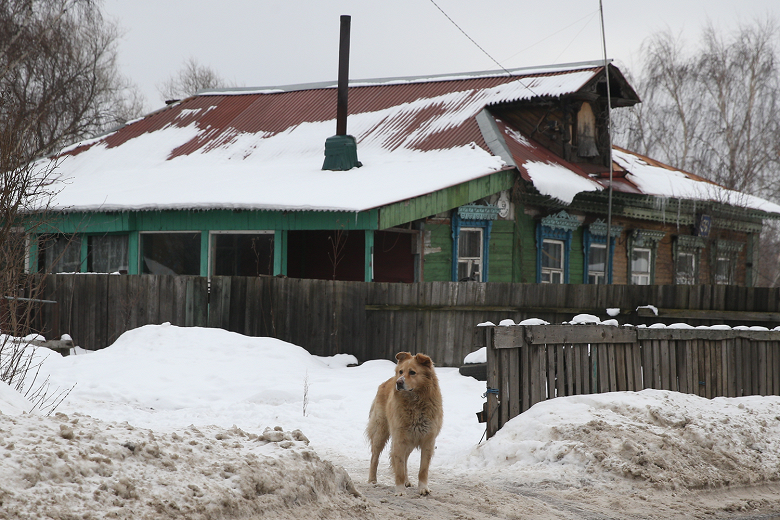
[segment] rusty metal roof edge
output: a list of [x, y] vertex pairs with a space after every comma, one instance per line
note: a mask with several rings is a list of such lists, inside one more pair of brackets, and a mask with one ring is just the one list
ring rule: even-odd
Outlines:
[[[604, 60], [595, 60], [552, 65], [545, 65], [512, 69], [440, 74], [399, 77], [392, 77], [350, 80], [349, 87], [372, 86], [411, 83], [419, 83], [445, 81], [452, 81], [502, 76], [528, 76], [537, 74], [556, 73], [561, 73], [575, 70], [599, 67], [604, 65]], [[287, 92], [336, 88], [337, 81], [329, 81], [262, 87], [239, 87], [219, 89], [205, 89], [197, 92], [196, 96], [229, 95], [270, 94], [275, 94]]]

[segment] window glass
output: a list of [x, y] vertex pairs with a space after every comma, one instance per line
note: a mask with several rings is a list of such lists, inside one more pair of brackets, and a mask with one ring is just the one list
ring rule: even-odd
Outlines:
[[591, 244], [589, 248], [588, 269], [588, 283], [593, 284], [601, 284], [605, 283], [606, 249], [606, 245], [596, 244]]
[[483, 237], [481, 228], [461, 228], [459, 231], [458, 246], [458, 281], [481, 281], [482, 269], [481, 269], [483, 260], [482, 255], [483, 251], [482, 244]]
[[639, 285], [650, 285], [651, 253], [651, 249], [634, 248], [632, 252], [631, 266], [632, 280], [632, 284]]
[[147, 233], [141, 234], [141, 252], [143, 261], [142, 272], [146, 274], [171, 275], [200, 275], [200, 253], [201, 233]]
[[682, 252], [678, 254], [677, 263], [676, 284], [686, 284], [688, 285], [695, 284], [695, 257], [693, 253]]
[[50, 273], [67, 273], [80, 272], [81, 264], [81, 237], [70, 235], [59, 235], [57, 236], [48, 236], [41, 239], [39, 243], [39, 251], [38, 256], [39, 270]]
[[212, 235], [212, 275], [217, 276], [248, 276], [271, 275], [273, 270], [273, 253], [274, 233], [234, 234], [226, 234], [220, 233]]
[[88, 271], [96, 273], [109, 273], [120, 272], [127, 273], [128, 269], [128, 235], [106, 235], [102, 236], [88, 236]]
[[542, 255], [541, 278], [542, 283], [563, 283], [563, 255], [564, 245], [562, 241], [550, 240], [544, 239], [542, 246]]
[[718, 257], [716, 261], [715, 272], [715, 284], [732, 284], [731, 275], [731, 260], [727, 257]]

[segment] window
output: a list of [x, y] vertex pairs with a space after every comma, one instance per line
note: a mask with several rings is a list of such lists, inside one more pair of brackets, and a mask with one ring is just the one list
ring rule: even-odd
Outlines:
[[147, 274], [170, 275], [200, 275], [201, 232], [183, 232], [181, 233], [141, 233], [141, 242], [142, 273]]
[[705, 247], [706, 244], [703, 238], [698, 236], [681, 235], [676, 237], [673, 248], [674, 268], [674, 277], [675, 283], [685, 285], [699, 284], [699, 271], [701, 250]]
[[731, 285], [736, 283], [735, 276], [735, 272], [738, 261], [739, 255], [745, 244], [741, 242], [717, 239], [711, 248], [711, 261], [712, 265], [711, 269], [712, 273], [711, 278], [713, 284]]
[[627, 249], [628, 261], [628, 279], [632, 284], [639, 285], [651, 285], [655, 283], [655, 267], [658, 248], [659, 244], [666, 234], [664, 231], [644, 229], [633, 229], [628, 237], [628, 245]]
[[675, 283], [683, 285], [691, 285], [696, 283], [696, 258], [694, 254], [689, 252], [680, 252], [677, 256], [677, 266]]
[[[624, 230], [622, 225], [609, 225], [601, 219], [596, 219], [585, 228], [583, 234], [583, 247], [585, 266], [583, 270], [583, 283], [592, 284], [599, 284], [612, 283], [615, 245]], [[609, 251], [607, 251], [607, 231], [611, 236], [609, 243]]]
[[596, 244], [592, 244], [589, 249], [588, 262], [588, 283], [593, 284], [604, 284], [606, 280], [605, 278], [606, 256], [606, 245]]
[[271, 275], [273, 271], [273, 260], [274, 236], [273, 232], [255, 232], [251, 233], [213, 233], [211, 239], [212, 268], [211, 272], [213, 276], [248, 276]]
[[481, 267], [483, 262], [482, 247], [483, 234], [481, 228], [461, 228], [459, 232], [458, 249], [458, 281], [481, 281]]
[[113, 273], [117, 272], [124, 273], [128, 273], [128, 235], [106, 235], [100, 236], [96, 235], [87, 237], [88, 245], [87, 270], [94, 273]]
[[563, 210], [556, 214], [543, 217], [537, 226], [536, 235], [537, 252], [536, 273], [537, 283], [569, 283], [569, 258], [573, 233], [580, 225], [579, 219]]
[[563, 241], [544, 239], [542, 247], [541, 283], [551, 283], [560, 284], [564, 283], [564, 245]]
[[733, 283], [732, 276], [731, 259], [727, 257], [717, 257], [715, 264], [715, 269], [714, 280], [716, 284], [722, 284], [727, 285]]
[[452, 215], [452, 240], [453, 238], [451, 275], [453, 281], [469, 281], [488, 282], [488, 277], [490, 236], [492, 227], [492, 221], [498, 217], [499, 207], [491, 205], [468, 204], [458, 208]]
[[652, 250], [641, 248], [634, 248], [632, 252], [631, 261], [631, 283], [635, 285], [651, 285], [651, 266]]
[[81, 271], [81, 237], [74, 235], [48, 235], [40, 238], [38, 249], [38, 270], [49, 273], [76, 273]]

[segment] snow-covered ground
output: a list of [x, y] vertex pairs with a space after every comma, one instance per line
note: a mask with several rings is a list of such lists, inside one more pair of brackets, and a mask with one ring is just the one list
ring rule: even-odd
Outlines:
[[[352, 366], [357, 360], [347, 354], [326, 358], [312, 356], [302, 348], [270, 338], [251, 338], [217, 329], [177, 327], [165, 323], [129, 331], [105, 350], [64, 357], [39, 348], [36, 355], [45, 357], [39, 378], [50, 376], [50, 389], [73, 389], [52, 416], [23, 412], [30, 405], [7, 385], [0, 385], [0, 518], [157, 518], [308, 518], [379, 518], [381, 506], [403, 508], [392, 495], [392, 477], [387, 463], [380, 466], [378, 487], [365, 484], [369, 452], [363, 433], [376, 386], [393, 374], [393, 362], [379, 359]], [[458, 494], [474, 493], [474, 505], [499, 516], [542, 488], [576, 490], [586, 496], [604, 495], [605, 510], [614, 506], [618, 518], [622, 499], [632, 494], [679, 493], [703, 489], [718, 490], [776, 484], [780, 477], [780, 397], [719, 398], [712, 400], [665, 391], [625, 392], [561, 398], [537, 404], [486, 442], [475, 414], [483, 408], [485, 383], [460, 375], [456, 368], [437, 368], [446, 415], [431, 469], [432, 497], [450, 494], [450, 517]], [[484, 491], [474, 481], [514, 488], [515, 494], [502, 507], [475, 504]], [[750, 501], [744, 493], [725, 509], [743, 510]], [[412, 489], [403, 503], [422, 504]], [[417, 453], [409, 461], [416, 467]]]

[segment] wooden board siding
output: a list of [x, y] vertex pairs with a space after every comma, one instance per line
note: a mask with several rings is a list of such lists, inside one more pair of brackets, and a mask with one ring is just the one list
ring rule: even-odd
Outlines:
[[451, 221], [448, 219], [427, 220], [425, 225], [426, 243], [426, 253], [424, 257], [424, 280], [429, 282], [438, 281], [451, 281], [452, 275], [452, 234]]
[[434, 215], [509, 189], [513, 186], [515, 174], [513, 169], [498, 172], [464, 183], [453, 186], [430, 194], [389, 205], [379, 210], [379, 230], [384, 229]]
[[489, 282], [512, 282], [513, 265], [514, 221], [500, 220], [495, 220], [492, 225], [489, 249]]
[[536, 283], [536, 241], [535, 237], [536, 227], [536, 220], [532, 217], [524, 213], [522, 207], [516, 207], [518, 236], [516, 238], [520, 251], [519, 258], [519, 264], [516, 268], [513, 282], [526, 283]]

